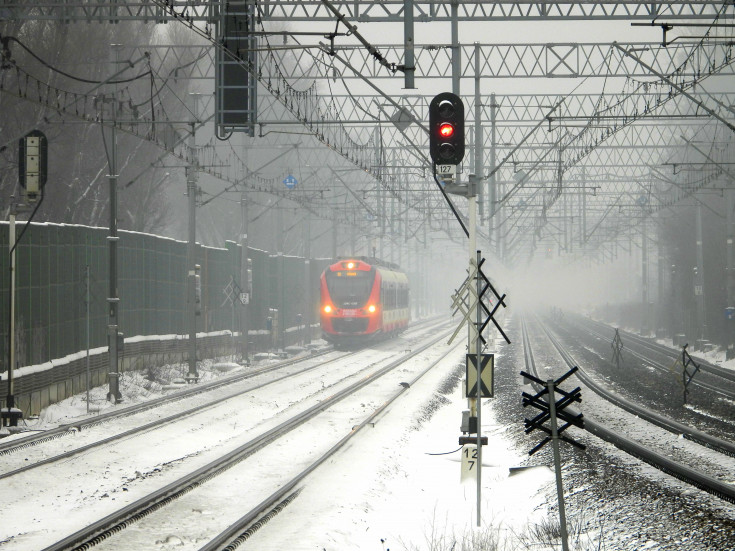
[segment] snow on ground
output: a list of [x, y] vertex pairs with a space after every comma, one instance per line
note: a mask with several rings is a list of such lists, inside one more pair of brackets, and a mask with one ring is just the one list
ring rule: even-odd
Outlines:
[[[521, 541], [530, 526], [549, 523], [547, 497], [554, 488], [553, 472], [545, 467], [536, 467], [511, 475], [509, 468], [525, 464], [525, 450], [515, 449], [506, 436], [504, 427], [496, 423], [491, 399], [483, 403], [483, 431], [490, 439], [483, 451], [482, 494], [482, 528], [476, 528], [476, 486], [474, 482], [460, 484], [460, 454], [457, 442], [462, 410], [467, 408], [459, 376], [465, 355], [459, 351], [448, 356], [437, 369], [419, 381], [344, 450], [309, 478], [301, 495], [281, 513], [253, 536], [246, 546], [260, 551], [303, 550], [347, 550], [370, 551], [434, 549], [480, 549], [476, 543], [494, 541], [497, 545], [481, 549], [520, 550], [530, 547]], [[27, 420], [29, 428], [41, 428], [57, 423], [67, 423], [86, 415], [86, 395], [81, 393], [45, 410], [38, 420]], [[160, 396], [163, 392], [161, 384], [141, 374], [125, 374], [121, 383], [126, 405]], [[240, 367], [235, 364], [204, 362], [200, 370], [203, 381]], [[92, 411], [103, 411], [113, 406], [105, 401], [106, 387], [99, 387], [91, 392]], [[174, 379], [184, 366], [166, 366], [160, 374]], [[160, 550], [176, 548], [162, 542]], [[533, 545], [533, 550], [546, 551], [547, 547]]]
[[[92, 415], [104, 413], [116, 407], [120, 408], [155, 399], [167, 394], [164, 390], [166, 383], [179, 379], [188, 371], [188, 366], [180, 363], [153, 367], [146, 371], [124, 372], [120, 378], [120, 390], [124, 401], [117, 406], [107, 400], [108, 386], [91, 387], [89, 395], [89, 408], [87, 408], [87, 396], [86, 392], [72, 396], [43, 410], [37, 418], [22, 419], [19, 423], [20, 427], [29, 430], [42, 430], [64, 424], [72, 423], [76, 420], [88, 417], [87, 410]], [[219, 361], [205, 360], [197, 364], [201, 382], [206, 382], [239, 369], [243, 369], [239, 364], [228, 361]], [[0, 428], [0, 435], [8, 435], [8, 428]]]
[[535, 468], [511, 476], [508, 468], [522, 465], [526, 455], [516, 450], [504, 436], [504, 428], [495, 424], [490, 399], [483, 404], [483, 430], [489, 437], [489, 445], [484, 449], [482, 483], [482, 528], [476, 529], [476, 486], [474, 482], [460, 484], [460, 453], [457, 441], [462, 410], [466, 408], [466, 400], [461, 395], [461, 385], [455, 385], [447, 395], [436, 392], [448, 375], [456, 382], [456, 366], [464, 354], [454, 354], [445, 359], [441, 369], [417, 383], [347, 450], [310, 478], [299, 497], [247, 543], [260, 551], [279, 551], [283, 549], [333, 551], [351, 549], [363, 551], [450, 549], [455, 540], [459, 551], [462, 540], [476, 536], [505, 541], [498, 549], [526, 549], [512, 546], [517, 534], [525, 532], [528, 524], [545, 519], [547, 509], [542, 489], [553, 482], [553, 473], [547, 468]]

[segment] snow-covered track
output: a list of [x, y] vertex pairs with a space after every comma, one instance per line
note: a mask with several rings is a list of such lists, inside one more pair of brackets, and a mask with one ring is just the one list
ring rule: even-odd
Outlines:
[[11, 439], [6, 442], [0, 441], [0, 456], [16, 452], [46, 442], [117, 419], [130, 416], [174, 402], [189, 399], [197, 395], [216, 389], [297, 363], [304, 360], [322, 356], [332, 350], [323, 350], [308, 356], [299, 356], [248, 371], [221, 377], [208, 382], [188, 386], [159, 398], [121, 408], [117, 408], [104, 413], [46, 430]]
[[397, 359], [393, 360], [395, 353], [390, 359], [390, 363], [377, 369], [368, 375], [361, 375], [358, 380], [339, 390], [329, 391], [334, 393], [320, 400], [275, 426], [265, 431], [229, 452], [190, 473], [139, 499], [93, 523], [45, 549], [48, 551], [56, 551], [74, 549], [88, 549], [102, 543], [115, 534], [199, 488], [252, 455], [278, 440], [362, 388], [371, 384], [445, 338], [449, 333], [448, 328], [438, 332], [436, 328], [431, 328], [418, 348], [412, 345], [413, 350], [404, 350]]
[[[204, 383], [188, 386], [164, 396], [148, 401], [117, 409], [40, 432], [35, 432], [4, 442], [0, 441], [0, 456], [10, 454], [84, 430], [114, 420], [135, 415], [156, 408], [193, 397], [268, 373], [275, 372], [284, 368], [319, 358], [334, 352], [331, 347], [308, 355], [300, 355], [271, 364], [226, 376]], [[48, 457], [40, 462], [0, 474], [1, 479], [37, 466], [75, 455], [101, 445], [107, 444], [118, 438], [122, 438], [172, 422], [188, 413], [188, 411], [172, 415], [83, 447], [52, 457]], [[434, 317], [410, 326], [409, 331], [423, 331], [427, 327], [436, 327], [442, 324]], [[358, 351], [342, 352], [327, 361], [332, 362], [354, 355]], [[307, 368], [312, 370], [324, 363]], [[204, 404], [203, 409], [215, 404]], [[230, 397], [236, 397], [239, 392]]]
[[[666, 358], [670, 361], [681, 360], [681, 351], [664, 345], [653, 340], [621, 329], [618, 329], [625, 346], [624, 350], [631, 350], [630, 343], [634, 343], [644, 349], [658, 354]], [[722, 378], [730, 382], [735, 383], [735, 371], [711, 363], [701, 357], [691, 354], [699, 365], [702, 371]], [[575, 322], [585, 327], [596, 327], [600, 331], [607, 331], [607, 335], [611, 340], [614, 329], [612, 326], [596, 320], [574, 316]], [[647, 355], [648, 360], [650, 361], [650, 355]]]
[[[586, 430], [590, 433], [663, 472], [671, 476], [731, 503], [735, 503], [735, 487], [716, 478], [691, 467], [675, 461], [609, 428], [601, 422], [585, 414], [584, 421]], [[581, 381], [598, 395], [625, 410], [647, 421], [676, 434], [690, 434], [689, 438], [698, 442], [700, 437], [708, 442], [707, 446], [731, 455], [727, 450], [733, 450], [733, 445], [659, 415], [653, 413], [608, 391], [589, 377], [544, 325], [540, 324], [544, 332], [569, 367], [578, 367], [576, 375]], [[536, 368], [525, 321], [522, 324], [524, 355], [527, 371], [541, 378]], [[579, 412], [569, 410], [572, 416]], [[678, 428], [686, 432], [676, 430]]]
[[[382, 412], [420, 379], [442, 361], [446, 356], [455, 351], [459, 344], [443, 353], [440, 357], [432, 362], [411, 380], [403, 385], [389, 398], [378, 407], [363, 421], [356, 426], [330, 449], [295, 477], [250, 511], [227, 529], [201, 548], [200, 551], [232, 551], [251, 536], [289, 503], [298, 496], [304, 486], [296, 488], [317, 468], [341, 449], [364, 428], [374, 423], [376, 419]], [[434, 344], [430, 343], [424, 349]]]
[[[78, 447], [63, 453], [57, 454], [0, 474], [0, 480], [57, 461], [69, 458], [79, 454], [84, 453], [104, 445], [108, 445], [134, 435], [159, 428], [167, 424], [192, 415], [192, 412], [187, 409], [183, 409], [177, 413], [143, 424], [83, 446]], [[225, 400], [235, 399], [240, 396], [294, 375], [291, 371], [274, 379], [238, 390], [214, 401], [197, 406], [197, 414], [201, 414], [207, 409], [220, 405]], [[309, 360], [314, 356], [298, 360], [290, 361], [259, 369], [237, 378], [229, 379], [229, 384], [249, 379], [261, 374], [271, 372]], [[355, 354], [355, 352], [339, 354], [320, 362], [306, 366], [297, 373], [304, 373], [344, 359]], [[218, 388], [224, 385], [218, 385], [209, 389]], [[137, 413], [151, 408], [142, 408]], [[126, 416], [132, 414], [127, 412]]]
[[591, 377], [576, 361], [555, 336], [551, 333], [546, 325], [539, 322], [545, 334], [569, 367], [578, 366], [580, 370], [575, 374], [588, 388], [604, 399], [622, 409], [674, 434], [679, 435], [722, 453], [735, 457], [735, 444], [715, 437], [707, 433], [659, 414], [635, 402], [629, 400], [611, 391]]

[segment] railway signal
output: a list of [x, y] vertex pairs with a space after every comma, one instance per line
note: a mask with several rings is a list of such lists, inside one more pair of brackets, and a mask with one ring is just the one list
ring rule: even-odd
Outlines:
[[[6, 407], [0, 409], [0, 426], [8, 426], [17, 427], [18, 420], [23, 418], [22, 410], [15, 407], [13, 372], [16, 362], [15, 348], [16, 344], [15, 331], [15, 322], [16, 260], [15, 251], [17, 246], [44, 199], [43, 189], [47, 181], [48, 169], [48, 142], [46, 136], [40, 130], [33, 130], [19, 140], [19, 154], [18, 161], [19, 183], [22, 189], [21, 201], [13, 201], [11, 196], [9, 215], [8, 239], [9, 253], [8, 316], [9, 322], [8, 331], [7, 364], [7, 386]], [[15, 224], [17, 214], [28, 209], [31, 204], [35, 205], [24, 227], [16, 239]]]
[[19, 182], [23, 190], [24, 199], [29, 203], [35, 203], [38, 199], [47, 180], [48, 168], [48, 142], [46, 137], [40, 130], [33, 130], [19, 140], [19, 154], [18, 158]]
[[465, 148], [464, 113], [464, 104], [458, 96], [450, 92], [444, 92], [434, 97], [430, 103], [429, 110], [430, 155], [435, 164], [439, 166], [459, 165], [464, 158]]

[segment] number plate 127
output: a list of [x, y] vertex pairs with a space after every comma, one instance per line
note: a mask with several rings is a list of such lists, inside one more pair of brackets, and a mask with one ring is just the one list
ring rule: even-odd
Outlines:
[[457, 169], [457, 165], [436, 165], [437, 174], [443, 176], [455, 176]]
[[461, 459], [461, 477], [460, 482], [474, 481], [477, 479], [478, 459], [478, 453], [476, 444], [465, 444], [461, 451], [462, 456]]

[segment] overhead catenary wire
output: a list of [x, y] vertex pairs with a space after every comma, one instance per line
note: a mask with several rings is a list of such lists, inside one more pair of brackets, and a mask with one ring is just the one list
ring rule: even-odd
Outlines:
[[377, 60], [380, 65], [388, 69], [393, 74], [400, 70], [403, 71], [405, 68], [399, 65], [388, 62], [386, 58], [357, 31], [357, 27], [349, 23], [349, 22], [332, 4], [329, 0], [322, 0], [322, 2], [337, 19], [338, 23], [342, 23], [349, 31], [349, 34], [355, 36], [367, 50], [371, 56]]
[[[352, 139], [343, 124], [338, 127], [343, 139], [347, 140], [347, 149], [336, 140], [331, 139], [319, 127], [319, 118], [309, 121], [305, 112], [302, 114], [298, 105], [306, 99], [309, 94], [313, 95], [318, 101], [319, 97], [314, 91], [297, 91], [293, 89], [280, 69], [278, 61], [273, 57], [272, 53], [268, 47], [270, 57], [281, 82], [285, 88], [285, 95], [271, 84], [270, 79], [266, 82], [260, 75], [256, 75], [262, 84], [280, 101], [286, 106], [288, 110], [295, 114], [306, 127], [313, 131], [315, 136], [333, 150], [367, 172], [373, 174], [379, 181], [381, 176], [372, 169], [374, 162], [365, 162], [364, 153], [372, 153], [375, 145], [371, 143], [359, 144]], [[216, 47], [223, 48], [223, 44], [219, 44], [212, 37], [211, 32], [204, 32], [189, 21], [181, 20], [194, 32], [204, 37]], [[182, 16], [166, 3], [159, 0], [153, 0], [180, 18]], [[263, 18], [260, 6], [256, 6], [261, 16], [257, 21], [262, 25]], [[225, 48], [228, 54], [242, 62], [239, 56], [235, 56]], [[330, 107], [330, 103], [326, 102], [327, 111]], [[270, 48], [267, 35], [265, 39]], [[252, 70], [249, 66], [245, 66], [247, 70]], [[290, 97], [297, 101], [290, 102]], [[333, 131], [332, 136], [338, 137]], [[309, 90], [313, 90], [313, 84]]]
[[117, 80], [106, 80], [102, 81], [93, 79], [89, 79], [72, 75], [52, 65], [44, 60], [34, 52], [20, 40], [13, 36], [3, 36], [0, 32], [0, 40], [3, 44], [4, 50], [8, 50], [7, 44], [12, 41], [16, 43], [32, 57], [38, 61], [44, 66], [53, 71], [63, 76], [76, 81], [89, 84], [120, 84], [133, 82], [150, 75], [150, 70], [130, 78]]

